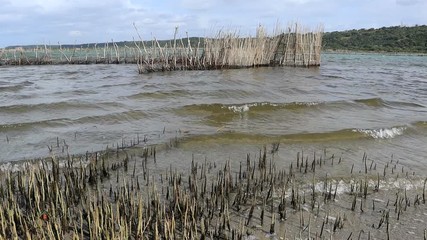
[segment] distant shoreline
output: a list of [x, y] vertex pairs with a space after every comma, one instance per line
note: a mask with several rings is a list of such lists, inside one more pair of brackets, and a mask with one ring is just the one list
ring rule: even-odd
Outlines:
[[[81, 65], [104, 64], [138, 64], [138, 59], [135, 55], [133, 56], [128, 55], [128, 56], [118, 59], [111, 54], [103, 58], [99, 58], [80, 56], [76, 58], [71, 59], [61, 58], [57, 59], [53, 59], [45, 58], [42, 54], [38, 58], [17, 56], [15, 59], [9, 57], [7, 58], [1, 58], [1, 49], [0, 52], [0, 66], [26, 66], [49, 65]], [[427, 53], [401, 52], [366, 51], [342, 50], [333, 50], [327, 49], [321, 51], [321, 55], [324, 54], [344, 54], [353, 55], [351, 54], [360, 55], [376, 55], [399, 56], [418, 56], [423, 57], [427, 56]]]
[[322, 50], [322, 53], [331, 54], [367, 54], [365, 55], [372, 54], [386, 55], [397, 56], [427, 56], [427, 53], [421, 52], [397, 52], [377, 51], [372, 51], [352, 50], [348, 50], [340, 49], [342, 50], [330, 49], [329, 49]]

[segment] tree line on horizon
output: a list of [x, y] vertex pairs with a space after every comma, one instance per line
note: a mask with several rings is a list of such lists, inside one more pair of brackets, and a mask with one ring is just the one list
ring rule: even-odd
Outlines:
[[[325, 32], [323, 36], [323, 40], [322, 44], [323, 50], [332, 51], [354, 51], [387, 52], [400, 52], [423, 53], [427, 53], [427, 25], [417, 25], [415, 26], [398, 26], [364, 29], [357, 29], [342, 31]], [[114, 44], [119, 47], [133, 47], [136, 43], [141, 45], [141, 41], [126, 41], [112, 42], [96, 43], [72, 44], [61, 44], [44, 46], [38, 45], [12, 46], [5, 47], [8, 49], [14, 49], [19, 47], [25, 49], [29, 49], [49, 47], [50, 49], [69, 48], [86, 48], [103, 47], [109, 44]], [[203, 37], [190, 37], [192, 47], [197, 47], [198, 42], [203, 42]], [[171, 39], [167, 40], [158, 40], [158, 44], [162, 47], [170, 44], [174, 40]], [[188, 38], [177, 39], [177, 44], [182, 44], [187, 48]], [[149, 48], [157, 44], [152, 40], [145, 40], [144, 45]]]
[[[5, 49], [14, 49], [18, 48], [27, 49], [32, 49], [37, 48], [41, 49], [46, 47], [50, 49], [58, 49], [63, 48], [61, 49], [84, 48], [96, 48], [94, 47], [102, 48], [106, 46], [111, 46], [111, 47], [115, 46], [120, 47], [135, 47], [135, 43], [142, 48], [142, 44], [140, 40], [130, 41], [122, 41], [114, 42], [113, 40], [109, 42], [93, 43], [69, 44], [63, 44], [39, 45], [15, 45], [6, 47]], [[176, 39], [177, 46], [181, 46], [188, 47], [188, 39], [191, 43], [191, 47], [197, 47], [199, 40], [202, 44], [204, 37], [190, 37], [188, 38], [180, 38]], [[148, 48], [162, 46], [160, 47], [170, 46], [174, 41], [175, 40], [171, 39], [166, 40], [143, 40], [144, 45]]]
[[385, 27], [374, 29], [376, 28], [341, 31], [337, 31], [324, 33], [322, 47], [323, 45], [323, 50], [342, 51], [354, 51], [387, 52], [398, 52], [421, 53], [427, 53], [427, 25], [418, 25], [410, 27], [402, 26]]

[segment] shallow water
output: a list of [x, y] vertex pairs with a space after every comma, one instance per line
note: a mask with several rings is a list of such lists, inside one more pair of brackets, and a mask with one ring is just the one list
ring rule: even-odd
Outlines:
[[323, 54], [321, 68], [266, 68], [212, 71], [185, 71], [139, 75], [135, 65], [79, 65], [0, 67], [0, 162], [10, 162], [48, 156], [50, 146], [56, 147], [58, 139], [61, 144], [67, 143], [71, 155], [104, 149], [108, 146], [134, 139], [137, 135], [146, 137], [148, 144], [167, 142], [176, 137], [182, 139], [182, 148], [189, 152], [209, 154], [246, 156], [249, 147], [280, 142], [281, 151], [287, 153], [311, 149], [331, 149], [339, 153], [345, 153], [348, 159], [360, 159], [364, 152], [376, 158], [388, 160], [392, 157], [403, 160], [413, 169], [427, 170], [427, 58], [419, 56], [400, 56]]

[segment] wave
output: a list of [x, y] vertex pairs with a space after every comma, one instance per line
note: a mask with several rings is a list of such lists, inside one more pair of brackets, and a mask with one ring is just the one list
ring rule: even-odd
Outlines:
[[0, 130], [3, 131], [22, 131], [34, 128], [56, 127], [61, 126], [65, 126], [68, 119], [64, 118], [60, 119], [54, 119], [38, 121], [8, 124], [0, 124]]
[[147, 98], [158, 99], [162, 99], [170, 97], [183, 97], [188, 96], [192, 94], [190, 91], [186, 90], [175, 90], [171, 91], [164, 91], [148, 92], [144, 92], [135, 94], [128, 96], [128, 98], [133, 99], [142, 99]]
[[[117, 84], [109, 84], [101, 85], [100, 88], [111, 88], [120, 87], [131, 86], [135, 84], [131, 83], [119, 83]], [[112, 78], [112, 76], [106, 76], [108, 77], [104, 77], [104, 79], [107, 78]]]
[[394, 126], [396, 127], [385, 128], [363, 129], [344, 129], [335, 131], [320, 133], [306, 133], [289, 135], [284, 137], [285, 139], [290, 138], [288, 139], [315, 140], [323, 141], [338, 140], [364, 139], [368, 138], [373, 139], [391, 139], [402, 135], [407, 132], [408, 126]]
[[416, 103], [397, 101], [388, 101], [381, 98], [369, 98], [365, 99], [360, 99], [354, 100], [354, 102], [359, 103], [372, 107], [387, 107], [391, 108], [396, 107], [411, 107], [424, 108], [425, 106]]
[[220, 130], [216, 133], [211, 135], [195, 135], [184, 138], [186, 141], [203, 142], [213, 142], [217, 143], [230, 142], [241, 142], [258, 144], [261, 143], [275, 142], [288, 143], [301, 143], [305, 142], [309, 143], [316, 142], [323, 142], [338, 141], [371, 139], [373, 140], [392, 139], [405, 134], [408, 128], [407, 126], [396, 126], [398, 127], [371, 129], [344, 129], [335, 131], [325, 132], [302, 133], [298, 133], [278, 135], [271, 135], [252, 133], [248, 133]]
[[54, 103], [50, 103], [28, 104], [23, 104], [15, 105], [1, 106], [0, 109], [1, 112], [12, 113], [19, 113], [32, 111], [37, 110], [47, 110], [45, 109], [54, 110], [63, 110], [72, 108], [77, 109], [85, 108], [89, 108], [93, 104], [76, 103], [68, 102], [55, 102]]
[[114, 113], [103, 115], [91, 116], [87, 116], [76, 119], [65, 118], [28, 122], [8, 124], [4, 124], [0, 125], [0, 131], [22, 131], [34, 128], [47, 128], [67, 126], [77, 124], [91, 124], [95, 123], [100, 124], [115, 124], [123, 122], [139, 120], [146, 117], [145, 113], [139, 110], [125, 111], [127, 112]]
[[370, 98], [368, 99], [358, 99], [351, 101], [344, 101], [344, 100], [324, 102], [323, 101], [301, 102], [278, 103], [270, 102], [258, 102], [235, 104], [222, 104], [218, 103], [208, 104], [198, 104], [188, 105], [184, 107], [184, 111], [193, 112], [227, 113], [261, 112], [265, 111], [286, 110], [296, 111], [309, 109], [313, 109], [313, 107], [319, 107], [323, 109], [332, 108], [348, 109], [355, 108], [361, 108], [360, 104], [364, 104], [362, 106], [392, 108], [399, 107], [407, 107], [426, 108], [419, 104], [407, 102], [387, 101], [380, 98]]
[[418, 128], [427, 129], [427, 121], [417, 121], [419, 122], [415, 122], [411, 125], [413, 125]]
[[79, 95], [83, 96], [87, 95], [96, 94], [97, 92], [93, 90], [79, 89], [71, 91], [60, 91], [52, 93], [55, 95], [62, 96], [68, 96], [66, 95], [74, 96]]
[[237, 105], [232, 105], [224, 106], [221, 108], [226, 108], [231, 111], [237, 113], [246, 112], [250, 110], [257, 112], [260, 111], [268, 111], [282, 109], [292, 110], [296, 110], [308, 108], [314, 106], [316, 106], [320, 104], [319, 102], [302, 102], [282, 103], [258, 102], [260, 103], [253, 103]]
[[407, 127], [405, 126], [401, 126], [397, 127], [388, 128], [372, 129], [355, 129], [352, 131], [362, 133], [375, 139], [389, 139], [394, 138], [397, 136], [403, 135], [407, 129]]
[[335, 75], [329, 74], [322, 74], [322, 76], [321, 74], [322, 78], [331, 79], [346, 79], [342, 76]]
[[0, 92], [17, 92], [24, 88], [24, 86], [20, 85], [9, 85], [1, 86], [0, 84]]
[[191, 112], [199, 112], [203, 111], [215, 113], [241, 113], [250, 111], [253, 112], [272, 111], [281, 109], [294, 110], [299, 110], [307, 108], [321, 104], [322, 103], [316, 102], [302, 102], [282, 103], [260, 102], [253, 102], [255, 103], [233, 104], [221, 104], [217, 103], [211, 104], [200, 104], [188, 105], [184, 107], [184, 110]]
[[62, 111], [72, 109], [76, 109], [80, 110], [87, 109], [96, 109], [106, 107], [122, 107], [122, 105], [118, 103], [113, 102], [95, 103], [96, 104], [77, 102], [67, 102], [63, 101], [61, 102], [46, 103], [32, 104], [22, 104], [14, 105], [0, 106], [0, 112], [7, 113], [20, 113], [40, 110], [44, 111], [48, 109], [49, 110], [60, 110]]
[[358, 99], [353, 101], [359, 103], [360, 103], [365, 105], [373, 107], [377, 107], [384, 106], [385, 101], [383, 99], [379, 98], [370, 98], [366, 99]]
[[71, 124], [84, 124], [88, 123], [109, 124], [116, 124], [122, 122], [134, 121], [142, 119], [146, 117], [147, 116], [143, 111], [139, 110], [131, 110], [129, 111], [121, 112], [117, 113], [113, 113], [104, 115], [90, 116], [79, 118], [75, 120], [69, 120], [70, 125]]
[[34, 84], [34, 83], [30, 81], [26, 81], [19, 83], [15, 84], [8, 82], [4, 81], [0, 81], [0, 92], [17, 92], [23, 89], [27, 86]]

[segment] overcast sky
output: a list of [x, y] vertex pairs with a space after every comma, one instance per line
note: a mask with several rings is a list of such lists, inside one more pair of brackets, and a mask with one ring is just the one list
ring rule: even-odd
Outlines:
[[320, 24], [324, 25], [325, 31], [329, 31], [402, 25], [412, 26], [416, 24], [421, 25], [427, 24], [427, 0], [0, 0], [0, 48], [12, 45], [81, 43], [132, 40], [133, 37], [138, 38], [132, 23], [135, 23], [144, 40], [151, 40], [153, 35], [158, 39], [171, 39], [173, 35], [175, 26], [179, 26], [180, 36], [185, 36], [186, 31], [191, 36], [207, 36], [220, 28], [237, 29], [243, 35], [254, 34], [256, 26], [262, 24], [272, 31], [278, 21], [284, 26], [291, 22], [297, 21], [302, 24], [313, 28]]

